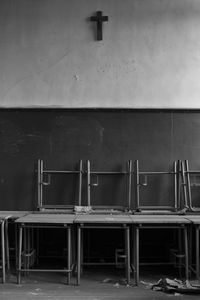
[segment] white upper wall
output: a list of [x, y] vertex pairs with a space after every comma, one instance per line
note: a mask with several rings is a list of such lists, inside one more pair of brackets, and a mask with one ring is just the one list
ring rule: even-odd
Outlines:
[[[200, 108], [200, 0], [195, 0], [0, 0], [0, 107], [25, 107], [98, 108]], [[97, 10], [102, 10], [104, 14], [109, 16], [109, 22], [103, 24], [103, 41], [97, 42], [95, 38], [95, 25], [88, 20]]]

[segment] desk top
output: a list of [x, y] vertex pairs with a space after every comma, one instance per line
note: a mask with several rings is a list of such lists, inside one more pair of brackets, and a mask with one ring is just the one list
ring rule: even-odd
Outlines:
[[31, 212], [25, 211], [0, 211], [0, 216], [4, 216], [8, 218], [9, 219], [16, 219], [25, 215]]
[[52, 214], [54, 213], [49, 214], [43, 213], [45, 214], [39, 213], [40, 214], [34, 213], [30, 214], [28, 214], [22, 217], [19, 218], [14, 222], [19, 223], [26, 223], [33, 224], [31, 223], [38, 224], [71, 224], [73, 223], [76, 216], [77, 215], [69, 214]]
[[10, 217], [6, 215], [2, 215], [0, 212], [0, 221], [1, 223], [9, 218]]
[[124, 224], [131, 223], [131, 220], [129, 215], [124, 215], [100, 214], [102, 215], [96, 214], [85, 214], [81, 215], [77, 215], [74, 221], [76, 223], [90, 223], [96, 224], [100, 223], [112, 224]]
[[133, 224], [153, 224], [153, 225], [157, 224], [161, 225], [178, 224], [187, 224], [191, 223], [190, 220], [186, 219], [186, 217], [185, 216], [175, 215], [130, 215], [131, 220]]
[[200, 215], [186, 215], [185, 218], [186, 218], [194, 224], [198, 225], [199, 224], [200, 226]]

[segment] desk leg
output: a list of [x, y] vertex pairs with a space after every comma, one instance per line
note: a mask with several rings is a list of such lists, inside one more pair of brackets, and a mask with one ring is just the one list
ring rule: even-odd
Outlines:
[[68, 263], [67, 267], [68, 269], [68, 284], [70, 284], [71, 276], [71, 227], [68, 227], [68, 259], [67, 257]]
[[77, 233], [77, 285], [81, 284], [80, 283], [80, 279], [81, 263], [81, 230], [80, 226], [78, 226]]
[[130, 231], [129, 227], [126, 227], [125, 230], [125, 248], [126, 254], [125, 252], [126, 256], [125, 256], [126, 258], [126, 273], [127, 283], [129, 286], [130, 282]]
[[184, 229], [184, 235], [185, 251], [185, 277], [187, 281], [189, 278], [189, 267], [188, 252], [188, 229], [186, 226]]
[[5, 246], [6, 252], [6, 257], [7, 265], [7, 269], [10, 270], [10, 263], [9, 248], [9, 242], [8, 227], [8, 220], [6, 220], [5, 223], [5, 236], [6, 248]]
[[22, 228], [19, 224], [19, 239], [18, 248], [19, 246], [18, 253], [18, 267], [17, 278], [18, 284], [20, 284], [21, 278], [21, 263], [22, 247]]
[[18, 230], [16, 229], [18, 229], [17, 225], [18, 227], [17, 223], [14, 224], [15, 236], [15, 266], [17, 271], [18, 267]]
[[200, 262], [199, 259], [199, 226], [196, 226], [195, 231], [195, 235], [196, 235], [195, 239], [196, 245], [196, 269], [195, 267], [196, 271], [196, 276], [198, 280], [199, 278], [200, 273], [199, 275], [200, 272], [199, 269], [200, 268], [199, 263]]
[[5, 283], [5, 229], [4, 227], [5, 223], [4, 220], [1, 224], [1, 238], [2, 254], [2, 283]]
[[[27, 268], [30, 269], [30, 253], [31, 249], [30, 244], [30, 240], [31, 228], [27, 228], [27, 233], [26, 231], [27, 237]], [[29, 271], [27, 271], [26, 274], [29, 275]]]
[[139, 283], [139, 246], [140, 248], [139, 241], [139, 229], [140, 228], [136, 227], [136, 250], [135, 257], [136, 271], [136, 275], [135, 282], [137, 286]]
[[136, 253], [135, 248], [136, 242], [136, 238], [135, 227], [136, 226], [132, 225], [132, 241], [131, 245], [132, 253], [132, 264], [133, 278], [135, 278], [136, 271], [135, 273], [136, 263], [135, 263], [136, 261], [135, 255]]

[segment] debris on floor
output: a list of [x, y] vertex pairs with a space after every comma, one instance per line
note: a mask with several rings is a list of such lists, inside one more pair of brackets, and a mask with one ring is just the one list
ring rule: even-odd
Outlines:
[[197, 286], [191, 285], [191, 283], [187, 280], [184, 282], [180, 280], [176, 279], [172, 280], [167, 278], [161, 278], [157, 283], [152, 285], [152, 290], [165, 292], [166, 293], [180, 294], [200, 294], [200, 286]]
[[114, 287], [119, 288], [121, 286], [131, 287], [130, 286], [132, 285], [127, 284], [126, 279], [116, 280], [109, 278], [105, 278], [105, 279], [100, 282], [103, 283], [109, 283], [113, 284]]

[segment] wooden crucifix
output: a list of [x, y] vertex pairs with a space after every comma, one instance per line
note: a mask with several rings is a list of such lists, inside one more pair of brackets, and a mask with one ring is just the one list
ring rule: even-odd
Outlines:
[[102, 26], [103, 22], [109, 21], [108, 20], [108, 16], [104, 16], [102, 15], [102, 11], [97, 11], [96, 14], [96, 16], [92, 16], [90, 19], [90, 21], [98, 23], [97, 24], [97, 40], [100, 41], [101, 41], [103, 37], [101, 36], [103, 35], [102, 32]]

